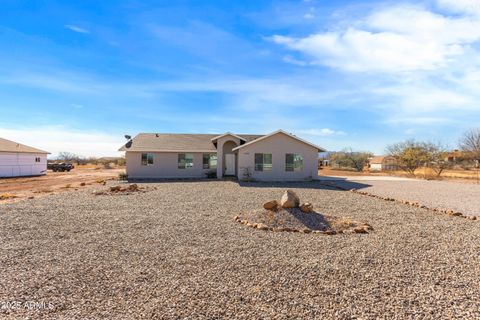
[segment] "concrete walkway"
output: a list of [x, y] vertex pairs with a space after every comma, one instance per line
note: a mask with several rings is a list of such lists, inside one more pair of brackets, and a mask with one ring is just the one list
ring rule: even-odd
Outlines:
[[415, 179], [383, 176], [353, 176], [347, 177], [343, 176], [325, 177], [320, 176], [319, 180], [337, 184], [342, 187], [349, 189], [354, 188], [384, 197], [390, 197], [399, 200], [405, 200], [414, 201], [432, 208], [445, 209], [449, 209], [463, 213], [467, 215], [475, 215], [480, 217], [480, 185], [476, 184], [461, 183], [446, 181], [431, 181]]

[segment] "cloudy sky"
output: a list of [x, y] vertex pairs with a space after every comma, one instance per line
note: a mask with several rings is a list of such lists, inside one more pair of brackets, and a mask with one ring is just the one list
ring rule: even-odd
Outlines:
[[330, 150], [337, 150], [348, 147], [382, 153], [386, 145], [409, 138], [440, 141], [455, 147], [460, 135], [468, 128], [480, 126], [480, 0], [384, 1], [210, 1], [31, 1], [3, 0], [0, 7], [0, 136], [53, 152], [68, 151], [87, 156], [117, 155], [116, 151], [124, 141], [123, 135], [141, 132], [218, 133], [228, 131], [243, 133], [266, 133], [283, 128]]

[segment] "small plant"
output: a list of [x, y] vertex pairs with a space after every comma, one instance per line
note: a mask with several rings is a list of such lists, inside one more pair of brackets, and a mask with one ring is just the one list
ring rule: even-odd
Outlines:
[[248, 182], [253, 182], [254, 180], [252, 176], [252, 175], [251, 171], [249, 167], [245, 167], [244, 169], [243, 167], [243, 181]]
[[69, 188], [71, 188], [71, 184], [68, 184], [64, 187], [68, 189]]
[[211, 170], [207, 172], [206, 171], [206, 175], [207, 179], [213, 179], [217, 178], [217, 174], [215, 170]]
[[128, 174], [121, 172], [123, 173], [119, 173], [118, 178], [118, 180], [123, 181], [127, 181], [128, 179]]
[[0, 194], [0, 200], [5, 200], [10, 199], [17, 198], [17, 196], [12, 194], [4, 193], [6, 194]]
[[101, 184], [102, 184], [106, 181], [103, 179], [98, 179], [97, 178], [96, 183]]

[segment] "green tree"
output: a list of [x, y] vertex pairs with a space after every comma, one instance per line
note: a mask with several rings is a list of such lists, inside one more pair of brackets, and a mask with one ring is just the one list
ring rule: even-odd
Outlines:
[[428, 167], [434, 171], [438, 177], [445, 169], [449, 167], [448, 161], [445, 161], [446, 153], [446, 148], [439, 143], [425, 142], [410, 140], [394, 144], [387, 147], [388, 154], [396, 158], [397, 162], [397, 166], [409, 174], [413, 175], [418, 168], [423, 167]]
[[355, 152], [351, 149], [345, 149], [341, 152], [337, 152], [331, 155], [331, 161], [340, 167], [347, 168], [351, 168], [357, 171], [361, 172], [364, 168], [368, 162], [368, 160], [374, 155], [370, 152]]

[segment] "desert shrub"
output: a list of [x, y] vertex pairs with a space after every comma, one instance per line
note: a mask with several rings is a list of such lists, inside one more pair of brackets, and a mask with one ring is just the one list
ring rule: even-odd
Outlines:
[[449, 169], [450, 165], [445, 159], [446, 155], [446, 148], [442, 145], [438, 143], [416, 141], [412, 140], [408, 140], [406, 141], [394, 144], [387, 147], [387, 151], [391, 156], [395, 157], [399, 168], [411, 175], [414, 175], [417, 169], [423, 167], [427, 167], [434, 171], [436, 176], [439, 177], [445, 169]]
[[243, 169], [243, 181], [250, 182], [254, 181], [253, 177], [252, 176], [251, 169], [250, 167], [246, 167], [244, 168]]
[[209, 179], [213, 179], [217, 178], [217, 174], [215, 170], [211, 170], [207, 172], [206, 173], [206, 177]]
[[12, 194], [4, 193], [6, 194], [0, 194], [0, 200], [5, 200], [10, 199], [17, 198], [17, 196]]
[[104, 163], [103, 164], [103, 168], [106, 169], [113, 169], [112, 163], [110, 162], [106, 162]]
[[359, 172], [363, 171], [364, 167], [367, 165], [368, 161], [373, 155], [371, 152], [355, 152], [351, 149], [346, 149], [331, 155], [331, 160], [334, 166], [338, 168], [352, 169]]
[[127, 181], [128, 179], [128, 174], [121, 172], [123, 173], [119, 173], [118, 178], [118, 180], [123, 181]]

